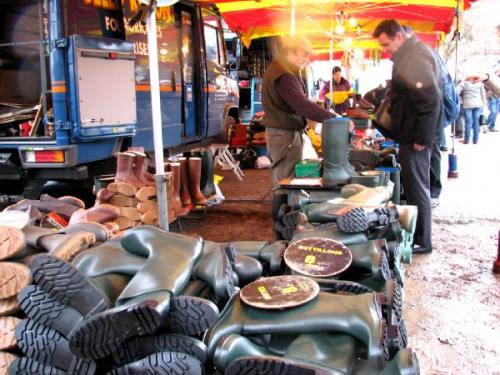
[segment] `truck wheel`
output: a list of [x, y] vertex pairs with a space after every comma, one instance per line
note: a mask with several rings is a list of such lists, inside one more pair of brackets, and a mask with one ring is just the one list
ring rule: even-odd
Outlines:
[[234, 128], [237, 123], [236, 122], [235, 118], [231, 116], [227, 116], [225, 123], [224, 130], [223, 138], [224, 142], [229, 143], [232, 137]]
[[39, 199], [40, 196], [42, 192], [43, 187], [47, 181], [38, 179], [30, 179], [32, 178], [25, 180], [23, 187], [23, 197], [26, 199]]

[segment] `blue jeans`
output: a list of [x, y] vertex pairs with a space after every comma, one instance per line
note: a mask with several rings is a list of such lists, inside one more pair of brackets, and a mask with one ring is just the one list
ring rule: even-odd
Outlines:
[[472, 139], [473, 143], [477, 143], [479, 137], [480, 127], [479, 118], [482, 113], [482, 107], [477, 107], [475, 108], [465, 108], [464, 110], [466, 123], [465, 124], [465, 128], [464, 143], [469, 143], [471, 128], [473, 132], [473, 137]]
[[500, 98], [495, 96], [491, 96], [493, 97], [490, 97], [488, 102], [488, 106], [490, 113], [487, 120], [489, 129], [494, 129], [496, 121], [498, 110], [498, 109], [500, 102]]

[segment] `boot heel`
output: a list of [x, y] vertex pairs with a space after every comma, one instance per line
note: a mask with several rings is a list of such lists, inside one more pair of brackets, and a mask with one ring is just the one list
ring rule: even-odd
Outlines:
[[19, 357], [12, 362], [9, 368], [9, 375], [26, 374], [49, 375], [66, 375], [67, 372], [52, 366], [46, 365], [28, 357]]
[[202, 298], [183, 296], [179, 296], [171, 300], [170, 309], [166, 318], [167, 323], [166, 324], [169, 331], [182, 334], [189, 335], [199, 334], [217, 323], [219, 316], [219, 311], [216, 305], [210, 301]]
[[51, 297], [64, 304], [73, 307], [84, 316], [102, 311], [108, 308], [110, 304], [108, 300], [92, 282], [71, 265], [63, 260], [47, 255], [38, 255], [33, 260], [31, 266], [34, 281]]
[[203, 375], [203, 369], [201, 363], [196, 359], [186, 354], [174, 352], [162, 352], [160, 353], [155, 353], [138, 361], [130, 363], [126, 365], [112, 370], [107, 373], [107, 375], [118, 375], [141, 374], [166, 374], [187, 375]]

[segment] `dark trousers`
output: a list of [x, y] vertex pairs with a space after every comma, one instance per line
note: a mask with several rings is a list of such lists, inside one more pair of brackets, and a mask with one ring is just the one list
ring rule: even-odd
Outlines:
[[432, 147], [430, 159], [430, 194], [431, 198], [439, 198], [442, 189], [441, 176], [441, 158], [440, 145], [437, 141]]
[[430, 168], [431, 148], [429, 147], [422, 151], [415, 151], [412, 144], [400, 145], [399, 156], [401, 167], [401, 173], [405, 191], [407, 204], [418, 206], [418, 213], [415, 233], [414, 236], [414, 244], [426, 247], [432, 247], [432, 223], [430, 193]]

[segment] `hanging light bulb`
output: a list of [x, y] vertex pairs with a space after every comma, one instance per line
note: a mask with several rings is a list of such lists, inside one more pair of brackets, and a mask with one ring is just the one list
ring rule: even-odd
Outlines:
[[354, 28], [355, 27], [357, 26], [357, 20], [353, 17], [351, 16], [349, 19], [349, 25]]

